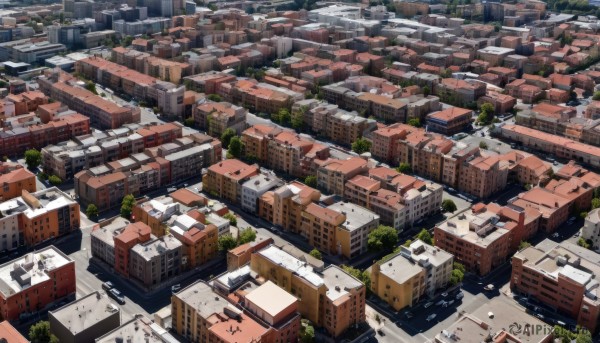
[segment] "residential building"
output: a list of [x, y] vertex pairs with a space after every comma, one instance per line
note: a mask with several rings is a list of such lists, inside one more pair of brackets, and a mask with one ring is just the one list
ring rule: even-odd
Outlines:
[[482, 199], [487, 198], [499, 191], [503, 190], [506, 186], [508, 177], [508, 162], [496, 155], [488, 156], [481, 156], [473, 156], [462, 163], [458, 177], [458, 189]]
[[[23, 243], [28, 246], [32, 247], [50, 239], [65, 235], [80, 228], [80, 213], [79, 204], [73, 200], [70, 196], [64, 193], [55, 187], [53, 187], [33, 193], [23, 190], [21, 196], [4, 202], [0, 204], [0, 211], [6, 219], [2, 221], [3, 229], [10, 231], [14, 230], [16, 218], [19, 231], [23, 238], [13, 236], [12, 244], [6, 241], [2, 243], [8, 249], [15, 248], [15, 242]], [[13, 217], [12, 214], [17, 214], [17, 218]]]
[[311, 138], [304, 135], [300, 135], [292, 131], [285, 130], [279, 133], [271, 138], [267, 143], [267, 166], [272, 169], [286, 173], [298, 177], [304, 177], [316, 173], [315, 167], [312, 165], [314, 160], [326, 160], [329, 156], [329, 148], [325, 145], [317, 143]]
[[237, 204], [241, 204], [242, 192], [242, 184], [254, 176], [258, 174], [258, 167], [255, 165], [248, 165], [236, 159], [228, 159], [220, 162], [209, 167], [206, 174], [203, 177], [204, 190], [209, 193], [213, 194]]
[[202, 281], [198, 281], [173, 295], [171, 299], [172, 325], [173, 331], [191, 342], [219, 342], [230, 343], [253, 339], [260, 341], [266, 340], [268, 333], [268, 329], [262, 326], [219, 294], [215, 293], [210, 286]]
[[318, 188], [329, 194], [343, 195], [346, 182], [359, 174], [366, 174], [368, 169], [367, 160], [359, 157], [352, 157], [346, 160], [330, 159], [319, 167], [317, 171], [317, 180]]
[[273, 239], [269, 237], [268, 238], [247, 243], [241, 245], [227, 252], [227, 267], [228, 271], [236, 270], [242, 267], [250, 262], [252, 254], [267, 247], [273, 243]]
[[113, 208], [120, 205], [124, 196], [131, 194], [127, 180], [127, 175], [122, 172], [113, 173], [100, 176], [91, 176], [85, 169], [75, 175], [75, 190], [77, 195], [84, 206], [91, 204], [95, 204], [100, 212]]
[[21, 195], [23, 190], [31, 193], [36, 191], [36, 180], [35, 175], [28, 170], [19, 165], [4, 162], [0, 164], [0, 185], [2, 185], [2, 189], [0, 191], [0, 201], [12, 199]]
[[[131, 251], [133, 247], [139, 244], [148, 242], [156, 238], [151, 235], [150, 227], [143, 223], [139, 222], [128, 224], [125, 227], [119, 228], [119, 221], [114, 226], [105, 228], [110, 236], [110, 229], [116, 230], [111, 234], [113, 235], [114, 255], [114, 270], [124, 276], [129, 277], [132, 268], [131, 257]], [[139, 273], [139, 269], [134, 272]], [[111, 250], [106, 248], [103, 250]]]
[[371, 288], [373, 292], [397, 311], [408, 306], [412, 307], [424, 296], [433, 297], [436, 290], [440, 289], [449, 283], [453, 264], [453, 256], [439, 248], [428, 245], [417, 239], [408, 247], [402, 247], [399, 253], [387, 259], [375, 263], [371, 268]]
[[593, 248], [600, 248], [600, 209], [592, 209], [585, 218], [585, 222], [581, 232], [581, 237], [587, 241], [591, 242]]
[[205, 224], [190, 220], [194, 218], [187, 215], [180, 215], [171, 227], [169, 231], [175, 238], [181, 242], [182, 246], [181, 255], [182, 255], [181, 262], [183, 270], [189, 270], [200, 266], [217, 257], [218, 251], [218, 244], [219, 230], [217, 226], [213, 224]]
[[250, 178], [249, 180], [242, 184], [242, 190], [241, 205], [243, 210], [253, 214], [257, 213], [259, 199], [264, 193], [282, 185], [282, 181], [274, 174], [259, 174]]
[[58, 338], [60, 342], [71, 343], [94, 343], [95, 339], [119, 327], [121, 323], [121, 317], [120, 308], [105, 294], [101, 294], [100, 291], [95, 291], [64, 306], [58, 309], [48, 312], [51, 333]]
[[[598, 271], [598, 260], [600, 255], [569, 242], [558, 243], [546, 239], [537, 245], [528, 247], [516, 253], [512, 259], [512, 272], [510, 285], [513, 292], [525, 294], [538, 300], [577, 320], [577, 325], [584, 327], [592, 332], [596, 331], [600, 314], [600, 303], [597, 296], [598, 288], [591, 285], [596, 284], [595, 276]], [[557, 293], [563, 295], [557, 297]]]
[[293, 181], [272, 191], [266, 192], [259, 200], [259, 216], [264, 219], [269, 221], [287, 231], [298, 233], [302, 232], [301, 228], [302, 222], [302, 213], [308, 205], [319, 200], [322, 194], [319, 191], [297, 181]]
[[537, 210], [541, 213], [540, 229], [541, 229], [548, 233], [552, 233], [563, 223], [568, 219], [571, 201], [562, 196], [544, 188], [534, 187], [528, 191], [520, 194], [515, 198], [510, 201], [511, 204], [522, 208], [529, 208]]
[[366, 290], [365, 285], [335, 265], [331, 265], [318, 274], [312, 267], [273, 245], [253, 254], [250, 265], [252, 270], [265, 279], [274, 283], [293, 295], [301, 295], [298, 304], [298, 311], [304, 317], [308, 319], [318, 327], [323, 327], [332, 337], [338, 337], [351, 326], [365, 321], [365, 298]]
[[131, 249], [129, 259], [129, 276], [139, 281], [148, 288], [152, 288], [175, 277], [181, 272], [182, 260], [182, 243], [170, 234], [163, 237], [136, 245]]
[[9, 262], [0, 265], [0, 272], [2, 283], [0, 291], [0, 319], [12, 321], [17, 320], [22, 313], [34, 313], [45, 309], [56, 301], [75, 295], [76, 289], [75, 262], [69, 257], [53, 246], [33, 252], [28, 253], [21, 257]]
[[[494, 298], [462, 316], [456, 321], [448, 327], [441, 330], [435, 337], [435, 342], [440, 343], [453, 343], [459, 341], [463, 343], [480, 343], [482, 339], [488, 339], [495, 342], [500, 340], [509, 339], [519, 342], [533, 342], [548, 343], [552, 342], [556, 339], [553, 328], [545, 322], [522, 310], [521, 307], [513, 302], [506, 301], [500, 297], [494, 297]], [[518, 330], [510, 329], [514, 323], [522, 323]]]
[[268, 150], [268, 143], [272, 137], [280, 133], [282, 131], [278, 127], [269, 125], [255, 125], [243, 131], [241, 139], [244, 144], [244, 153], [247, 158], [253, 158], [260, 162], [266, 162], [268, 158], [270, 158]]
[[9, 321], [5, 320], [0, 323], [0, 336], [6, 340], [6, 343], [29, 343], [29, 341], [23, 336], [11, 325]]
[[466, 129], [472, 121], [472, 110], [456, 107], [451, 107], [444, 110], [427, 115], [427, 126], [428, 130], [446, 135], [453, 135]]
[[434, 232], [434, 237], [437, 247], [453, 255], [456, 261], [464, 265], [470, 271], [479, 275], [485, 275], [506, 261], [510, 257], [511, 237], [509, 229], [505, 228], [505, 223], [496, 214], [486, 212], [484, 213], [464, 213], [435, 227]]
[[367, 252], [367, 246], [368, 234], [379, 226], [379, 215], [357, 205], [345, 202], [338, 202], [325, 208], [313, 203], [309, 204], [302, 214], [302, 234], [308, 238], [310, 244], [320, 250], [333, 255], [341, 255], [347, 258], [353, 258]]
[[132, 342], [142, 341], [150, 343], [176, 343], [179, 341], [166, 330], [151, 320], [139, 314], [137, 314], [131, 319], [112, 331], [102, 336], [95, 339], [95, 343], [111, 343], [123, 338], [123, 337], [127, 337], [132, 340]]
[[234, 105], [230, 103], [224, 102], [215, 103], [211, 102], [207, 102], [200, 105], [196, 106], [193, 115], [195, 123], [201, 128], [205, 130], [210, 135], [214, 137], [220, 137], [225, 130], [229, 128], [235, 131], [239, 136], [246, 127], [246, 116], [247, 110], [242, 107]]

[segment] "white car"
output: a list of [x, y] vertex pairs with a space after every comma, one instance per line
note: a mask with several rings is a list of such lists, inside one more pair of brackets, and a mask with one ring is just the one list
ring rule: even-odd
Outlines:
[[432, 314], [428, 316], [427, 315], [426, 321], [429, 322], [434, 319], [435, 319], [437, 315], [436, 314]]
[[427, 302], [424, 306], [424, 308], [428, 308], [432, 306], [434, 303], [432, 302]]
[[459, 294], [458, 292], [455, 298], [458, 300], [462, 299], [464, 297], [464, 293], [463, 292], [459, 292]]
[[438, 301], [435, 305], [438, 306], [443, 305], [447, 302], [443, 300]]

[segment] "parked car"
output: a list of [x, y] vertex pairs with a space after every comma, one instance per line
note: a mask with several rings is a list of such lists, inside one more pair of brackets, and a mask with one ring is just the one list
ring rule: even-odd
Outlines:
[[113, 288], [109, 290], [109, 295], [120, 304], [125, 304], [125, 299], [121, 293], [115, 288]]
[[449, 293], [445, 292], [441, 294], [442, 297], [446, 297], [449, 295], [447, 294]]
[[413, 318], [414, 316], [412, 312], [406, 312], [405, 315], [406, 318], [409, 319]]
[[446, 302], [445, 300], [441, 300], [439, 301], [434, 305], [438, 306], [442, 305], [443, 306]]
[[181, 285], [180, 284], [176, 284], [171, 287], [172, 294], [174, 294], [178, 292], [181, 288]]
[[434, 303], [432, 302], [427, 302], [424, 306], [424, 308], [428, 308], [432, 306]]
[[104, 282], [101, 287], [102, 287], [103, 290], [108, 291], [109, 291], [109, 290], [114, 288], [114, 284], [113, 286], [112, 282], [108, 281], [106, 282]]
[[462, 299], [463, 297], [464, 299], [464, 293], [462, 292], [460, 292], [456, 294], [455, 298], [458, 300]]
[[489, 291], [493, 291], [495, 288], [496, 287], [492, 284], [489, 284], [485, 286], [484, 289], [484, 290]]
[[432, 314], [428, 316], [427, 315], [426, 321], [429, 322], [436, 318], [437, 315], [436, 314]]

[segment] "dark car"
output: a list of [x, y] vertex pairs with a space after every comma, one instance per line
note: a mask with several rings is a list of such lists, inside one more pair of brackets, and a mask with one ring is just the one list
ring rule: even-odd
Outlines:
[[112, 288], [109, 292], [109, 295], [120, 304], [124, 304], [125, 303], [125, 299], [121, 293], [116, 288]]
[[108, 291], [114, 288], [114, 284], [113, 286], [112, 282], [108, 281], [102, 284], [102, 289], [106, 291]]

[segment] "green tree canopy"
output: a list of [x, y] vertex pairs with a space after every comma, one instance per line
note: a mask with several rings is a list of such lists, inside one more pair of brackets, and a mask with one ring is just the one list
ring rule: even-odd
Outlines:
[[520, 241], [519, 245], [518, 250], [522, 250], [526, 248], [531, 246], [531, 243], [530, 243], [526, 241]]
[[600, 100], [600, 91], [595, 91], [597, 92], [594, 92], [593, 96], [593, 100], [598, 101]]
[[132, 212], [135, 205], [135, 197], [131, 194], [124, 196], [120, 210], [120, 213], [121, 217], [128, 219], [131, 217]]
[[32, 170], [36, 169], [41, 163], [42, 158], [41, 155], [40, 151], [39, 151], [35, 149], [28, 149], [30, 150], [26, 150], [25, 155], [24, 153], [25, 163], [26, 163], [28, 168]]
[[600, 208], [600, 198], [593, 198], [591, 202], [592, 209]]
[[318, 187], [317, 186], [317, 177], [313, 175], [309, 175], [305, 178], [304, 183], [308, 186], [314, 188]]
[[315, 330], [313, 326], [307, 321], [303, 319], [302, 324], [300, 330], [299, 336], [300, 340], [301, 343], [314, 343], [315, 341]]
[[410, 165], [410, 164], [403, 162], [404, 163], [400, 163], [398, 168], [395, 169], [400, 173], [407, 174], [412, 174], [412, 169]]
[[241, 230], [238, 234], [238, 242], [240, 245], [243, 244], [255, 241], [256, 239], [256, 231], [250, 227], [246, 228], [247, 229]]
[[222, 216], [226, 219], [229, 220], [230, 224], [230, 225], [235, 226], [237, 225], [237, 218], [233, 213], [229, 212]]
[[50, 325], [48, 321], [40, 321], [30, 327], [29, 332], [29, 338], [32, 343], [57, 343], [59, 342], [56, 336], [52, 335], [50, 332]]
[[421, 127], [421, 123], [419, 118], [413, 118], [409, 120], [408, 120], [407, 124], [411, 126], [419, 128]]
[[236, 132], [232, 129], [230, 128], [228, 128], [224, 130], [221, 136], [221, 140], [223, 147], [223, 148], [228, 149], [231, 139], [236, 136]]
[[237, 242], [235, 238], [230, 234], [222, 234], [218, 239], [218, 250], [226, 252], [236, 247], [237, 246]]
[[221, 96], [217, 94], [209, 94], [207, 97], [208, 100], [215, 102], [221, 102], [222, 100]]
[[48, 180], [52, 186], [57, 186], [63, 183], [62, 182], [61, 178], [55, 175], [50, 175], [52, 176], [49, 176]]
[[457, 209], [457, 207], [453, 200], [449, 199], [444, 199], [442, 202], [442, 209], [444, 212], [448, 212], [452, 213], [456, 211]]
[[398, 242], [398, 235], [397, 231], [393, 228], [389, 226], [380, 225], [379, 227], [369, 233], [367, 245], [370, 250], [376, 251], [391, 250], [395, 247]]
[[315, 248], [310, 251], [309, 255], [319, 260], [322, 260], [322, 255], [320, 251], [317, 249]]
[[240, 158], [243, 150], [244, 145], [239, 136], [235, 136], [231, 138], [229, 143], [228, 152], [232, 157], [236, 158]]
[[419, 233], [417, 236], [417, 238], [427, 244], [432, 245], [433, 243], [433, 239], [431, 235], [428, 231], [428, 230], [423, 228]]
[[481, 141], [479, 144], [479, 148], [484, 149], [488, 149], [488, 146], [486, 142], [485, 141]]
[[99, 212], [97, 206], [94, 204], [89, 204], [86, 209], [86, 216], [89, 218], [94, 218], [98, 216]]
[[354, 142], [352, 144], [352, 149], [355, 153], [360, 154], [370, 151], [371, 146], [371, 142], [365, 138], [359, 138]]

